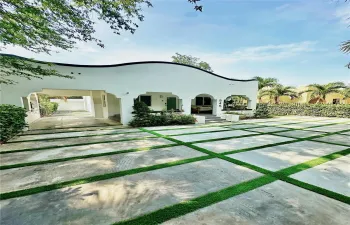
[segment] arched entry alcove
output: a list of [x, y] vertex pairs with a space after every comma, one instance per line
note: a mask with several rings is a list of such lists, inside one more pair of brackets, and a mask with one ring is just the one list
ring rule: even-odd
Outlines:
[[191, 113], [194, 114], [214, 114], [217, 102], [216, 101], [212, 95], [204, 93], [198, 95], [193, 99], [191, 101]]

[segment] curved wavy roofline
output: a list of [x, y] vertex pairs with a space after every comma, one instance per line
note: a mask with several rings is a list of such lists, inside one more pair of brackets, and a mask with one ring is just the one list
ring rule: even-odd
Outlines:
[[101, 68], [116, 67], [132, 65], [145, 64], [169, 64], [182, 66], [191, 68], [199, 70], [209, 74], [226, 80], [235, 81], [249, 82], [250, 81], [256, 81], [256, 79], [238, 79], [230, 78], [219, 75], [212, 72], [207, 71], [200, 68], [189, 65], [182, 64], [173, 62], [163, 61], [144, 61], [132, 62], [116, 64], [102, 65], [92, 65], [72, 64], [65, 63], [51, 62], [45, 61], [35, 60], [28, 58], [11, 54], [0, 54], [1, 55], [15, 57], [26, 60], [31, 61], [38, 63], [46, 64], [48, 63], [63, 66], [77, 67], [90, 68]]

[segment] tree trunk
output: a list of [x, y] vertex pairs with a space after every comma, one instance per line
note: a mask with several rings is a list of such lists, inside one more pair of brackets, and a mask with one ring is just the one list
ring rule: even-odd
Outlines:
[[278, 104], [279, 100], [278, 102], [278, 96], [276, 96], [275, 99], [275, 104]]

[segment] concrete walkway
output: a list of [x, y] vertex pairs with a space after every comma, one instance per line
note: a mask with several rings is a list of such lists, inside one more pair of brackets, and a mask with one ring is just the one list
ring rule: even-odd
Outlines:
[[109, 119], [97, 119], [92, 116], [89, 112], [77, 111], [78, 112], [72, 111], [59, 111], [54, 114], [48, 117], [44, 117], [39, 119], [32, 123], [31, 123], [29, 128], [30, 130], [43, 129], [67, 128], [72, 127], [80, 127], [101, 126], [108, 126], [112, 125], [116, 126], [121, 124], [117, 122]]
[[[112, 224], [131, 219], [132, 224], [208, 224], [229, 225], [233, 224], [258, 225], [267, 225], [274, 224], [343, 225], [348, 224], [350, 212], [350, 194], [349, 190], [350, 162], [350, 136], [349, 119], [300, 117], [284, 117], [244, 121], [234, 124], [168, 126], [147, 128], [143, 130], [108, 126], [83, 113], [57, 115], [37, 121], [36, 129], [55, 127], [62, 129], [42, 130], [31, 130], [13, 139], [7, 144], [0, 146], [0, 225], [75, 224]], [[267, 175], [287, 168], [291, 170], [297, 167], [295, 171], [286, 176], [296, 181], [292, 184]], [[91, 127], [69, 128], [69, 126], [81, 126], [86, 119]], [[300, 184], [312, 185], [312, 191]], [[309, 160], [321, 160], [318, 164]], [[132, 221], [141, 215], [139, 220]]]

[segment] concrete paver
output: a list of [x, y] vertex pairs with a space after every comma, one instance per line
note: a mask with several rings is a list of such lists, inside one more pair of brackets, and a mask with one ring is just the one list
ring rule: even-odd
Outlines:
[[264, 125], [258, 124], [234, 124], [231, 126], [227, 126], [230, 127], [232, 129], [245, 129], [250, 128], [261, 127]]
[[220, 131], [229, 130], [228, 128], [222, 127], [204, 127], [202, 128], [184, 129], [174, 130], [156, 131], [158, 133], [164, 135], [174, 135], [190, 133], [203, 132]]
[[350, 124], [337, 124], [335, 125], [331, 125], [319, 127], [314, 128], [310, 128], [306, 129], [306, 130], [326, 132], [336, 132], [344, 130], [346, 130], [350, 129]]
[[237, 130], [233, 130], [235, 131], [227, 131], [211, 133], [198, 134], [188, 135], [176, 136], [172, 136], [172, 138], [185, 142], [191, 142], [204, 140], [220, 138], [231, 137], [235, 137], [245, 135], [256, 134], [258, 133], [245, 131]]
[[169, 141], [165, 139], [159, 138], [150, 139], [129, 141], [122, 142], [108, 143], [86, 145], [82, 146], [66, 147], [55, 148], [46, 150], [36, 150], [23, 152], [2, 154], [0, 158], [1, 165], [9, 165], [13, 164], [33, 162], [47, 160], [57, 159], [78, 156], [103, 153], [126, 150], [137, 148], [143, 148], [161, 145], [174, 144], [174, 142]]
[[280, 125], [281, 127], [290, 128], [299, 129], [312, 127], [317, 126], [321, 126], [325, 124], [320, 122], [322, 121], [317, 121], [319, 122], [305, 122], [293, 124], [281, 125]]
[[335, 135], [331, 135], [319, 138], [314, 139], [314, 140], [318, 140], [332, 143], [348, 145], [350, 146], [350, 137], [346, 136], [347, 135], [336, 134]]
[[262, 127], [260, 128], [255, 128], [247, 129], [247, 130], [255, 132], [275, 132], [288, 130], [288, 128], [272, 127]]
[[69, 145], [82, 144], [86, 144], [96, 142], [112, 141], [116, 141], [126, 139], [136, 138], [157, 137], [149, 133], [139, 132], [137, 133], [128, 133], [122, 134], [106, 135], [86, 137], [79, 137], [64, 139], [56, 139], [42, 141], [42, 140], [37, 141], [21, 142], [16, 142], [4, 144], [0, 147], [0, 152], [7, 151], [15, 150], [30, 149], [48, 147], [56, 146], [56, 147]]
[[[261, 174], [220, 159], [210, 159], [187, 164], [79, 185], [31, 195], [0, 201], [0, 224], [108, 224], [132, 218], [233, 185], [261, 176]], [[280, 181], [267, 185], [169, 221], [165, 224], [260, 224], [264, 225], [277, 224], [304, 224], [331, 225], [348, 224], [349, 205]], [[0, 159], [1, 165], [7, 165], [126, 150], [172, 144], [172, 142], [135, 129], [116, 129], [112, 127], [97, 127], [67, 128], [73, 125], [82, 126], [85, 120], [93, 126], [105, 123], [91, 118], [77, 119], [86, 115], [78, 114], [71, 117], [61, 115], [35, 124], [36, 128], [67, 127], [62, 129], [29, 131], [24, 134], [39, 134], [19, 136], [17, 140], [31, 140], [27, 142], [9, 143], [0, 147], [0, 151], [14, 150], [72, 144], [86, 144], [81, 146], [63, 147], [41, 150], [1, 154]], [[196, 125], [152, 127], [147, 129], [169, 135], [176, 139], [187, 142], [210, 140], [209, 142], [194, 144], [195, 145], [219, 153], [295, 140], [291, 137], [310, 137], [330, 132], [350, 129], [349, 119], [308, 117], [304, 116], [288, 116], [269, 119], [251, 119], [216, 127]], [[118, 154], [10, 169], [0, 171], [0, 187], [1, 193], [42, 186], [72, 180], [170, 162], [205, 155], [200, 152], [184, 146], [177, 146], [158, 149]], [[274, 171], [294, 165], [348, 148], [349, 147], [310, 141], [303, 141], [296, 143], [286, 144], [229, 155], [231, 157]], [[296, 179], [342, 194], [349, 196], [349, 155], [292, 175]], [[347, 145], [349, 132], [345, 132], [341, 135], [332, 135], [319, 140]], [[97, 144], [87, 144], [92, 141], [107, 141], [151, 136], [155, 137], [150, 139]], [[120, 133], [90, 137], [81, 137], [82, 135], [107, 134], [116, 130], [118, 132], [139, 131], [135, 133]], [[317, 128], [311, 130], [310, 126], [331, 124], [329, 123], [342, 123]], [[279, 131], [273, 135], [259, 134], [253, 131], [267, 132]], [[282, 131], [287, 128], [305, 128], [308, 130]], [[219, 131], [226, 128], [245, 129], [250, 131], [237, 130]], [[36, 141], [39, 137], [60, 139]], [[231, 139], [218, 141], [210, 139], [236, 137]], [[210, 132], [201, 134], [187, 134], [201, 131]], [[250, 134], [257, 134], [251, 137], [239, 137]], [[52, 119], [59, 119], [54, 124]]]
[[43, 225], [62, 224], [109, 224], [134, 217], [154, 211], [158, 209], [200, 196], [207, 193], [217, 191], [232, 185], [261, 176], [259, 173], [219, 159], [211, 159], [173, 167], [161, 169], [122, 177], [65, 188], [17, 198], [0, 201], [0, 207], [2, 214], [0, 218], [0, 224], [39, 224]]
[[120, 126], [94, 126], [90, 127], [84, 127], [70, 128], [52, 129], [34, 130], [30, 130], [26, 131], [19, 135], [24, 135], [41, 134], [50, 134], [55, 133], [74, 132], [82, 131], [97, 130], [109, 130], [120, 129], [124, 129], [124, 127]]
[[174, 147], [162, 148], [153, 150], [119, 154], [115, 155], [96, 157], [92, 158], [75, 160], [63, 162], [18, 168], [5, 170], [0, 170], [0, 179], [2, 183], [1, 188], [1, 192], [7, 192], [30, 188], [82, 178], [127, 170], [137, 168], [176, 161], [184, 159], [197, 157], [206, 155], [200, 152], [184, 146], [176, 146]]
[[239, 153], [227, 156], [270, 170], [275, 171], [280, 170], [291, 166], [306, 162], [306, 161], [346, 149], [347, 147], [309, 141], [303, 141], [301, 142], [293, 143], [270, 147], [260, 149], [247, 152]]
[[344, 156], [339, 158], [325, 163], [309, 169], [302, 171], [291, 176], [292, 177], [301, 181], [335, 192], [345, 195], [350, 197], [350, 156]]
[[326, 133], [320, 132], [311, 131], [301, 130], [293, 130], [291, 131], [285, 131], [277, 133], [277, 135], [281, 135], [290, 137], [301, 138], [306, 138], [321, 135]]
[[103, 130], [91, 131], [71, 132], [63, 133], [51, 134], [31, 135], [18, 136], [10, 140], [9, 143], [15, 141], [31, 141], [41, 139], [50, 139], [59, 138], [74, 137], [78, 137], [92, 135], [104, 135], [122, 133], [137, 132], [141, 131], [137, 129], [116, 129], [114, 130]]
[[248, 148], [256, 147], [269, 144], [272, 144], [294, 140], [295, 139], [269, 135], [260, 135], [258, 136], [254, 136], [254, 138], [250, 137], [237, 138], [233, 139], [217, 141], [209, 142], [194, 144], [195, 145], [202, 148], [219, 153], [236, 150]]
[[249, 225], [265, 225], [278, 224], [283, 225], [292, 224], [325, 225], [344, 225], [348, 224], [350, 206], [346, 204], [315, 193], [281, 181], [276, 181], [272, 183], [243, 194], [234, 197], [174, 219], [168, 221], [162, 224], [165, 225], [209, 224], [226, 225], [240, 224]]

